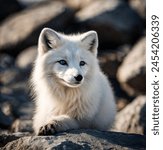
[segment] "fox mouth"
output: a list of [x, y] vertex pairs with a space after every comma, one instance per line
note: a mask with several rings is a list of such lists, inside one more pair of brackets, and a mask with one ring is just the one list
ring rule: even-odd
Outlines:
[[60, 79], [61, 83], [69, 87], [75, 87], [73, 88], [78, 87], [83, 83], [80, 81], [76, 81], [72, 83], [73, 82], [68, 82], [63, 79]]

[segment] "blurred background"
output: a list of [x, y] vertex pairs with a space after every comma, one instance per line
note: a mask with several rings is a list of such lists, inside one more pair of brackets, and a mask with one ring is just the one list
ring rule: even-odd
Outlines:
[[28, 86], [28, 81], [31, 73], [32, 65], [37, 54], [37, 41], [41, 30], [45, 27], [50, 27], [57, 31], [66, 33], [66, 34], [83, 32], [91, 30], [97, 31], [99, 38], [99, 47], [98, 56], [100, 65], [103, 71], [108, 77], [110, 80], [115, 93], [117, 108], [118, 112], [113, 130], [116, 131], [134, 133], [145, 134], [145, 112], [146, 76], [145, 52], [146, 46], [146, 40], [145, 36], [146, 28], [146, 1], [144, 0], [62, 0], [58, 1], [54, 0], [0, 0], [0, 133], [23, 132], [32, 133], [32, 118], [34, 105], [30, 94], [30, 90]]

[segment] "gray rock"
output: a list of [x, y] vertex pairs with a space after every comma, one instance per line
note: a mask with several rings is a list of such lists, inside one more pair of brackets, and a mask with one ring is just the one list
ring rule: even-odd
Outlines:
[[121, 63], [117, 61], [116, 53], [112, 52], [102, 52], [104, 53], [100, 53], [98, 58], [99, 60], [100, 66], [102, 70], [107, 76], [111, 77], [115, 77], [116, 74], [119, 66], [120, 64]]
[[96, 150], [109, 149], [122, 150], [141, 149], [145, 149], [145, 136], [140, 135], [136, 134], [130, 134], [111, 132], [104, 131], [88, 130], [74, 130], [66, 132], [65, 132], [57, 134], [54, 136], [32, 136], [20, 138], [19, 139], [9, 143], [2, 148], [3, 150], [10, 149], [18, 149], [16, 150], [27, 149], [31, 150], [34, 149], [47, 149], [51, 150], [52, 149], [75, 150], [79, 149], [83, 150], [98, 149]]
[[117, 114], [114, 126], [114, 131], [130, 133], [145, 134], [146, 126], [146, 111], [145, 107], [146, 97], [144, 96], [139, 96], [136, 98], [129, 104]]
[[10, 68], [0, 72], [0, 82], [5, 85], [11, 84], [17, 81], [18, 81], [19, 78], [23, 78], [20, 76], [20, 73], [18, 69], [19, 68], [13, 67], [11, 68]]
[[[6, 119], [10, 118], [14, 118], [14, 119], [21, 116], [22, 117], [27, 116], [31, 119], [32, 114], [33, 110], [33, 105], [30, 100], [29, 95], [28, 81], [29, 79], [29, 73], [20, 69], [13, 64], [15, 63], [12, 58], [7, 55], [0, 55], [2, 59], [0, 61], [0, 109], [2, 110], [3, 114], [3, 118], [7, 118]], [[10, 122], [7, 126], [10, 127], [12, 127], [11, 126]]]
[[128, 53], [130, 49], [129, 50], [129, 46], [125, 45], [123, 47], [119, 47], [118, 49], [111, 50], [107, 50], [99, 51], [98, 57], [100, 65], [100, 66], [102, 70], [108, 77], [115, 78], [117, 73], [118, 68], [122, 62], [124, 58]]
[[14, 58], [13, 58], [10, 56], [6, 54], [0, 54], [0, 73], [5, 70], [14, 66]]
[[0, 128], [4, 128], [2, 129], [7, 128], [9, 128], [11, 126], [13, 119], [13, 118], [4, 114], [1, 110], [1, 107], [0, 109]]
[[9, 130], [5, 129], [1, 129], [0, 127], [0, 135], [5, 134], [9, 134], [10, 133]]
[[27, 47], [37, 44], [38, 38], [39, 35], [43, 27], [50, 27], [60, 31], [62, 28], [67, 26], [73, 16], [74, 12], [73, 10], [65, 6], [65, 4], [61, 2], [53, 1], [48, 1], [48, 2], [28, 8], [13, 16], [12, 16], [3, 22], [0, 27], [0, 52], [4, 51], [8, 53], [12, 54], [16, 56], [21, 50], [26, 48]]
[[24, 71], [22, 70], [16, 66], [15, 67], [15, 62], [14, 58], [6, 54], [0, 54], [0, 84], [4, 85], [5, 86], [10, 85], [14, 83], [18, 83], [16, 82], [24, 80], [29, 76], [29, 72], [27, 75], [26, 72], [22, 72]]
[[100, 45], [102, 45], [102, 43], [104, 47], [111, 47], [119, 45], [126, 43], [130, 43], [134, 41], [142, 34], [143, 28], [143, 23], [141, 19], [137, 13], [132, 9], [129, 6], [126, 2], [119, 0], [102, 0], [100, 1], [94, 1], [90, 4], [79, 11], [76, 16], [79, 26], [80, 24], [83, 30], [83, 27], [87, 28], [85, 29], [96, 30], [98, 33], [100, 41]]
[[13, 123], [11, 128], [12, 132], [28, 132], [32, 133], [33, 132], [32, 123], [32, 119], [29, 120], [25, 119], [16, 119]]
[[0, 11], [1, 9], [0, 14], [0, 21], [1, 21], [7, 17], [8, 16], [21, 10], [22, 10], [22, 8], [20, 4], [19, 4], [17, 0], [10, 0], [8, 1], [4, 0], [0, 0], [0, 5], [1, 3], [0, 7]]
[[136, 11], [137, 11], [137, 12], [144, 20], [146, 17], [146, 0], [129, 0], [129, 3], [132, 8]]
[[[13, 105], [16, 104], [16, 99], [11, 95], [10, 94], [5, 94], [5, 92], [8, 92], [8, 91], [4, 91], [2, 90], [2, 93], [0, 94], [0, 103], [1, 103], [1, 105], [3, 105], [3, 103], [9, 103], [9, 104], [13, 104]], [[4, 92], [4, 93], [3, 93]]]
[[130, 52], [125, 58], [123, 62], [119, 68], [117, 73], [117, 77], [123, 89], [130, 95], [132, 95], [145, 94], [146, 90], [146, 39], [144, 38], [142, 38], [132, 49]]
[[11, 103], [10, 103], [6, 101], [5, 102], [1, 104], [1, 108], [3, 113], [7, 116], [13, 115], [12, 114], [12, 107]]
[[[33, 103], [30, 101], [29, 96], [26, 92], [25, 89], [24, 90], [22, 86], [21, 87], [17, 87], [17, 89], [13, 89], [13, 94], [3, 94], [5, 93], [0, 94], [0, 105], [4, 114], [8, 116], [14, 117], [15, 118], [19, 118], [21, 117], [23, 119], [32, 119], [32, 118], [34, 107]], [[3, 89], [2, 92], [4, 92]]]
[[18, 139], [24, 136], [28, 136], [30, 134], [28, 133], [22, 133], [18, 132], [20, 133], [16, 133], [10, 134], [12, 133], [8, 134], [10, 133], [4, 133], [0, 134], [0, 150], [1, 148], [1, 147], [5, 146], [7, 143]]
[[[27, 95], [25, 100], [27, 101], [21, 102], [20, 101], [19, 110], [18, 110], [14, 113], [17, 113], [18, 118], [25, 120], [32, 120], [33, 115], [34, 111], [34, 105], [32, 101], [28, 98], [28, 97]], [[30, 125], [32, 124], [29, 122], [27, 125], [29, 124]], [[31, 128], [30, 126], [29, 129]]]
[[32, 64], [33, 64], [35, 59], [37, 55], [37, 46], [34, 46], [30, 47], [22, 51], [18, 56], [16, 60], [16, 64], [19, 68], [24, 69], [31, 68]]
[[116, 104], [117, 112], [119, 112], [120, 111], [128, 105], [129, 101], [128, 99], [121, 97], [116, 97]]
[[95, 0], [64, 0], [69, 6], [73, 8], [78, 10], [79, 9], [80, 9], [88, 5]]
[[[11, 61], [10, 57], [3, 57], [6, 58], [0, 65], [2, 66], [0, 70], [0, 106], [2, 111], [6, 116], [10, 116], [10, 118], [14, 118], [15, 119], [21, 117], [25, 117], [29, 119], [33, 118], [32, 117], [33, 109], [33, 105], [31, 101], [30, 102], [31, 97], [29, 95], [29, 87], [28, 82], [30, 73], [27, 71], [22, 70], [14, 65], [14, 61]], [[11, 127], [11, 125], [8, 126]]]
[[14, 98], [8, 96], [8, 97], [3, 94], [0, 94], [0, 128], [3, 129], [8, 129], [10, 128], [12, 124], [14, 119], [13, 114], [13, 109], [12, 111], [13, 105], [13, 103], [15, 107], [16, 103], [16, 102]]

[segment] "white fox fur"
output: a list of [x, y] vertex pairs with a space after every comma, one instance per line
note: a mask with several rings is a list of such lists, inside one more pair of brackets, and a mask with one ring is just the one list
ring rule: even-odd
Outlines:
[[[32, 83], [35, 96], [35, 100], [36, 106], [34, 118], [33, 123], [34, 130], [36, 134], [54, 134], [54, 133], [71, 129], [86, 128], [92, 128], [102, 130], [106, 130], [111, 127], [115, 117], [116, 111], [113, 93], [110, 84], [105, 75], [101, 71], [98, 63], [97, 56], [98, 39], [96, 31], [90, 31], [83, 34], [73, 35], [65, 35], [48, 28], [44, 28], [41, 33], [39, 38], [38, 49], [38, 55], [34, 67], [31, 81]], [[76, 79], [77, 75], [79, 77]]]

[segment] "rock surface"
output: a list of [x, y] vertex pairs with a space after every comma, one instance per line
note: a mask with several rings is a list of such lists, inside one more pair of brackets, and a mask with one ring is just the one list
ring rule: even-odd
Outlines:
[[146, 128], [145, 126], [146, 122], [146, 108], [145, 104], [146, 98], [145, 96], [139, 96], [136, 98], [129, 104], [117, 114], [116, 119], [114, 126], [114, 130], [123, 132], [130, 133], [145, 134]]
[[34, 63], [35, 58], [36, 60], [37, 52], [37, 46], [34, 46], [30, 47], [22, 51], [18, 56], [16, 60], [16, 66], [17, 66], [22, 69], [24, 69], [31, 68], [33, 63]]
[[33, 131], [32, 124], [32, 120], [30, 119], [31, 120], [23, 119], [16, 119], [13, 123], [11, 128], [12, 132], [28, 132], [32, 133]]
[[69, 6], [73, 8], [78, 10], [79, 9], [80, 9], [88, 5], [95, 0], [64, 0]]
[[0, 73], [8, 68], [12, 68], [14, 63], [14, 58], [12, 57], [7, 54], [0, 54]]
[[92, 30], [92, 29], [97, 31], [102, 45], [107, 46], [111, 46], [120, 45], [126, 43], [130, 43], [134, 41], [141, 35], [143, 28], [143, 22], [142, 22], [140, 17], [128, 6], [126, 2], [119, 0], [103, 0], [101, 1], [95, 1], [90, 4], [79, 11], [76, 15], [77, 20], [79, 25], [82, 24], [81, 26]]
[[12, 133], [14, 134], [4, 133], [0, 134], [0, 149], [3, 149], [1, 148], [7, 144], [7, 143], [18, 139], [24, 136], [28, 136], [30, 134], [28, 133], [22, 133], [18, 132], [20, 133]]
[[0, 21], [1, 21], [7, 17], [8, 16], [21, 10], [22, 10], [22, 7], [17, 0], [9, 0], [11, 1], [5, 0], [0, 0], [0, 11], [1, 9], [0, 14]]
[[129, 3], [134, 10], [136, 10], [139, 15], [145, 20], [146, 14], [146, 0], [129, 0]]
[[21, 50], [29, 46], [31, 46], [37, 43], [38, 37], [42, 28], [45, 27], [51, 27], [57, 30], [59, 30], [65, 26], [66, 26], [69, 21], [73, 17], [74, 11], [67, 7], [64, 3], [55, 1], [50, 1], [44, 4], [37, 5], [34, 7], [29, 8], [24, 10], [8, 19], [3, 22], [0, 27], [0, 51], [4, 51], [13, 55], [17, 55]]
[[120, 66], [118, 70], [117, 77], [122, 86], [128, 93], [130, 95], [145, 94], [146, 90], [145, 85], [146, 87], [146, 41], [145, 43], [146, 39], [144, 38], [142, 38], [133, 48], [129, 54], [125, 57], [123, 62], [121, 66]]
[[13, 119], [9, 116], [5, 115], [1, 110], [1, 107], [0, 109], [0, 127], [5, 128], [9, 128], [11, 126]]
[[145, 150], [145, 136], [134, 134], [130, 134], [111, 132], [104, 131], [88, 130], [73, 130], [75, 131], [71, 131], [57, 134], [54, 136], [31, 136], [20, 138], [9, 143], [2, 148], [4, 150], [11, 149], [15, 149], [19, 150], [24, 149], [50, 149], [64, 149], [69, 150], [67, 149], [75, 150], [79, 149], [83, 150], [98, 149], [96, 150], [109, 149], [121, 150], [138, 149]]
[[116, 76], [117, 72], [118, 69], [124, 58], [128, 53], [130, 51], [129, 46], [125, 45], [123, 47], [119, 47], [118, 49], [111, 50], [107, 50], [99, 51], [98, 57], [100, 66], [101, 68], [108, 77], [112, 77], [111, 78]]

